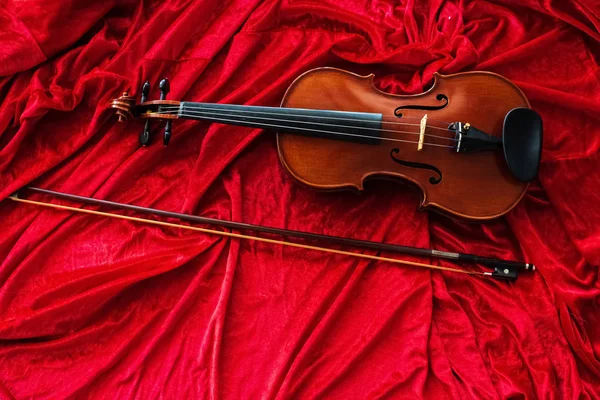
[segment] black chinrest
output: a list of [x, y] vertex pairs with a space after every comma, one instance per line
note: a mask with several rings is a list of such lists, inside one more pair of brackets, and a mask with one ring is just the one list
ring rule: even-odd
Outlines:
[[503, 134], [503, 146], [505, 158], [511, 172], [520, 182], [529, 182], [533, 180], [537, 177], [541, 156], [543, 131], [542, 120], [539, 114], [532, 110], [527, 108], [515, 108], [507, 114], [504, 121]]

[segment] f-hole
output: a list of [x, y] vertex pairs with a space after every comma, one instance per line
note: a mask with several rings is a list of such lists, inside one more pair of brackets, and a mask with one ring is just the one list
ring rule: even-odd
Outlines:
[[436, 185], [440, 183], [442, 179], [442, 172], [436, 167], [432, 165], [424, 163], [407, 161], [396, 157], [395, 155], [400, 153], [400, 151], [397, 147], [391, 150], [390, 155], [393, 161], [401, 165], [413, 168], [432, 170], [438, 176], [430, 176], [429, 181], [432, 185]]
[[394, 111], [394, 115], [400, 118], [403, 117], [402, 110], [440, 110], [448, 106], [449, 101], [447, 96], [443, 94], [438, 94], [435, 99], [443, 103], [437, 106], [423, 105], [406, 105], [397, 107]]

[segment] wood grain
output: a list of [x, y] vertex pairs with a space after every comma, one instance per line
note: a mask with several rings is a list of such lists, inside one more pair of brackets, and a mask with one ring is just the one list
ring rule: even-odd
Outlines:
[[[366, 179], [399, 178], [413, 183], [423, 191], [421, 207], [433, 209], [454, 216], [471, 220], [485, 220], [501, 216], [511, 210], [525, 194], [528, 184], [517, 181], [510, 173], [501, 151], [460, 154], [451, 149], [425, 146], [422, 151], [417, 151], [417, 144], [383, 141], [376, 145], [370, 145], [278, 133], [278, 150], [281, 161], [290, 175], [303, 184], [321, 190], [362, 189]], [[281, 105], [287, 107], [380, 113], [384, 116], [383, 129], [400, 129], [401, 126], [385, 122], [394, 117], [394, 109], [404, 105], [423, 105], [438, 106], [441, 102], [435, 97], [443, 93], [449, 100], [448, 105], [440, 110], [402, 110], [402, 117], [395, 117], [395, 121], [416, 124], [427, 113], [430, 125], [438, 121], [467, 123], [495, 136], [501, 136], [504, 117], [512, 108], [529, 107], [529, 103], [521, 91], [512, 83], [499, 75], [487, 72], [469, 72], [446, 76], [436, 74], [434, 85], [425, 93], [409, 96], [391, 95], [378, 90], [372, 84], [373, 75], [361, 76], [333, 68], [320, 68], [306, 73], [295, 80], [286, 93]], [[390, 153], [393, 148], [399, 149], [399, 157], [404, 160], [434, 165], [442, 171], [442, 181], [436, 185], [429, 183], [432, 171], [400, 165], [392, 160]], [[419, 140], [413, 135], [383, 132], [383, 137]], [[451, 136], [449, 132], [428, 129], [427, 133]], [[419, 131], [418, 126], [407, 126], [405, 130]], [[444, 143], [444, 139], [426, 139], [438, 143]]]

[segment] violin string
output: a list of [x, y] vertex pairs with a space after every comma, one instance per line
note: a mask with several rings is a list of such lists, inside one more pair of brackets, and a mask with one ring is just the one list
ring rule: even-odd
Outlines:
[[[307, 128], [293, 127], [294, 130], [299, 130], [311, 132], [322, 133], [334, 136], [338, 136], [360, 138], [365, 138], [373, 140], [376, 140], [416, 144], [420, 141], [398, 139], [396, 138], [381, 137], [356, 134], [345, 132], [340, 132]], [[451, 145], [445, 145], [423, 141], [423, 145], [453, 149], [455, 147]], [[241, 122], [238, 120], [234, 120], [217, 117], [218, 118], [213, 118], [215, 123], [232, 123]], [[290, 126], [273, 124], [261, 123], [262, 126], [273, 128], [290, 128]], [[177, 114], [181, 117], [194, 117], [194, 114]], [[166, 113], [161, 113], [167, 115], [175, 115], [175, 113], [170, 114]], [[212, 118], [207, 116], [205, 119], [209, 120]]]
[[326, 253], [342, 255], [358, 258], [387, 262], [391, 263], [444, 271], [453, 272], [485, 277], [490, 277], [493, 273], [447, 267], [393, 258], [333, 249], [325, 247], [304, 244], [238, 233], [172, 223], [143, 218], [92, 210], [37, 201], [19, 198], [15, 195], [7, 197], [16, 202], [32, 205], [60, 210], [99, 216], [167, 227], [188, 230], [225, 237], [266, 243], [298, 248]]
[[[367, 130], [380, 132], [401, 133], [403, 134], [420, 135], [420, 132], [406, 131], [387, 129], [346, 125], [332, 124], [320, 122], [302, 121], [288, 119], [261, 117], [250, 116], [242, 118], [253, 119], [257, 119], [271, 121], [277, 121], [315, 125], [321, 125], [334, 127]], [[171, 111], [166, 112], [160, 111], [156, 113], [159, 114], [189, 116], [196, 116], [200, 117], [205, 116], [211, 117], [216, 116], [225, 116], [238, 117], [234, 114], [228, 113], [218, 113], [214, 112], [190, 110], [180, 114], [178, 110], [177, 112]], [[430, 134], [425, 134], [424, 136], [442, 139], [445, 140], [456, 141], [455, 138]], [[364, 120], [362, 121], [374, 122], [378, 122], [380, 121]], [[360, 120], [347, 119], [345, 120], [358, 121]], [[416, 126], [421, 126], [416, 124], [410, 124]]]
[[[278, 112], [259, 111], [249, 110], [229, 110], [222, 108], [218, 108], [202, 107], [201, 110], [206, 111], [223, 111], [241, 113], [250, 113], [283, 116], [305, 117], [310, 118], [315, 118], [315, 117], [308, 115], [289, 114]], [[382, 116], [382, 121], [389, 124], [407, 126], [415, 126], [420, 127], [420, 123], [405, 123], [389, 119], [394, 117]], [[435, 126], [429, 123], [427, 126], [433, 129], [448, 131], [448, 127], [453, 123], [428, 118], [427, 122], [438, 122], [445, 125], [443, 126]], [[360, 119], [325, 116], [320, 116], [317, 118], [341, 120], [346, 120], [356, 122], [374, 122], [373, 120], [367, 119]], [[172, 105], [160, 105], [160, 110], [170, 110], [179, 111], [181, 106]], [[408, 119], [415, 120], [420, 122], [422, 118], [414, 117], [401, 117], [404, 119]], [[285, 108], [275, 108], [279, 110], [285, 110]], [[315, 111], [329, 111], [327, 110], [321, 110], [315, 109]]]

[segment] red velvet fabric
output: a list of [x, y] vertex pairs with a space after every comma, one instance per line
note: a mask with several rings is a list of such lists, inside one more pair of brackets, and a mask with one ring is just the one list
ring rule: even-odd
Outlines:
[[[510, 284], [437, 271], [406, 268], [257, 243], [220, 239], [197, 233], [30, 207], [5, 200], [0, 203], [0, 398], [7, 398], [374, 398], [597, 398], [600, 394], [600, 173], [600, 44], [600, 7], [596, 0], [351, 1], [347, 0], [216, 1], [6, 0], [0, 3], [0, 199], [27, 184], [122, 202], [234, 220], [402, 244], [462, 251], [534, 262], [539, 270]], [[484, 69], [502, 74], [520, 86], [545, 122], [545, 140], [540, 176], [517, 207], [505, 217], [485, 224], [468, 224], [416, 210], [420, 194], [409, 187], [386, 182], [370, 183], [363, 194], [314, 192], [295, 184], [278, 163], [274, 133], [207, 123], [177, 122], [171, 146], [138, 147], [139, 120], [118, 125], [107, 109], [108, 101], [125, 90], [137, 92], [142, 81], [170, 77], [173, 99], [277, 106], [291, 80], [308, 69], [332, 65], [362, 74], [375, 73], [377, 87], [393, 93], [419, 93], [432, 83], [432, 74]]]

